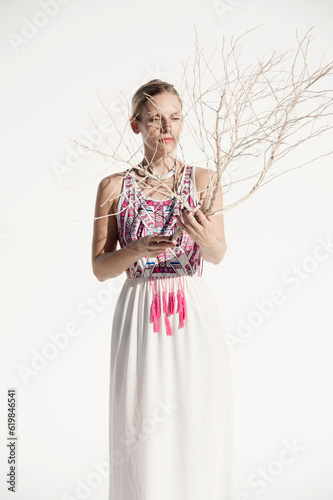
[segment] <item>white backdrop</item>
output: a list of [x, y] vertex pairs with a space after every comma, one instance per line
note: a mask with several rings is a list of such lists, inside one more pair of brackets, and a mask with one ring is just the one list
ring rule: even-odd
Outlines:
[[[90, 139], [93, 128], [87, 110], [98, 122], [106, 117], [94, 90], [96, 88], [111, 111], [121, 100], [121, 92], [130, 97], [134, 89], [154, 77], [178, 84], [182, 73], [182, 62], [194, 53], [194, 24], [198, 32], [201, 46], [209, 52], [221, 44], [222, 36], [238, 35], [256, 26], [263, 25], [247, 39], [246, 52], [259, 57], [268, 48], [287, 49], [294, 47], [296, 28], [301, 34], [314, 25], [315, 51], [333, 60], [332, 4], [329, 0], [287, 1], [271, 2], [263, 0], [187, 1], [23, 0], [1, 3], [1, 117], [2, 163], [0, 244], [1, 266], [1, 388], [0, 497], [4, 500], [14, 498], [8, 488], [7, 389], [16, 388], [17, 429], [16, 454], [16, 500], [107, 500], [109, 354], [112, 313], [124, 276], [100, 284], [91, 271], [92, 221], [98, 180], [112, 172], [97, 154], [78, 154], [69, 138]], [[235, 458], [236, 500], [332, 500], [333, 488], [329, 466], [332, 462], [332, 307], [333, 289], [332, 160], [328, 157], [280, 177], [225, 215], [227, 254], [219, 267], [206, 263], [203, 271], [221, 306], [221, 314], [229, 336], [234, 382], [236, 454]], [[299, 163], [322, 152], [321, 141], [299, 152]], [[279, 292], [280, 304], [272, 302]]]

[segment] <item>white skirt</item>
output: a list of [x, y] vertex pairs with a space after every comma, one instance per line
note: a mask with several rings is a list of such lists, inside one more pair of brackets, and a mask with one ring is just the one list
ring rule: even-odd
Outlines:
[[[231, 368], [224, 328], [216, 301], [202, 277], [185, 276], [181, 278], [169, 276], [165, 279], [156, 279], [155, 293], [159, 296], [161, 313], [153, 326], [151, 305], [154, 295], [151, 279], [145, 278], [126, 279], [116, 304], [112, 326], [111, 351], [109, 441], [110, 467], [109, 500], [232, 500], [233, 452], [233, 421]], [[163, 288], [166, 297], [180, 285], [181, 280], [186, 301], [186, 319], [182, 323], [176, 310], [171, 316], [163, 309]]]

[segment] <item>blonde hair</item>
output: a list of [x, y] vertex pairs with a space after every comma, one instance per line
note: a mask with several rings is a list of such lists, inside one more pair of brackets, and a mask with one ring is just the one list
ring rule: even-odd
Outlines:
[[142, 119], [142, 108], [147, 101], [153, 96], [165, 92], [169, 92], [175, 95], [179, 100], [182, 110], [183, 104], [179, 94], [173, 85], [169, 83], [163, 81], [159, 79], [154, 79], [144, 84], [139, 88], [136, 91], [132, 98], [132, 112], [131, 119], [135, 119], [139, 121]]

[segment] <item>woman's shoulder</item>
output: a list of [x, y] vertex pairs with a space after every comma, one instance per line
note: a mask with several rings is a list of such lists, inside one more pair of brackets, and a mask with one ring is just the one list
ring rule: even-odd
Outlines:
[[110, 205], [113, 201], [118, 199], [121, 193], [122, 189], [122, 183], [124, 176], [128, 173], [129, 169], [122, 171], [113, 173], [107, 176], [100, 180], [99, 184], [98, 189], [99, 196], [105, 200], [109, 200]]
[[209, 169], [197, 166], [194, 166], [195, 180], [197, 185], [200, 184], [202, 184], [206, 186], [209, 182], [209, 181], [212, 176], [212, 172], [211, 172], [207, 170]]
[[196, 175], [209, 175], [208, 169], [203, 167], [198, 167], [200, 166], [193, 165], [192, 168], [194, 168], [196, 173]]
[[129, 172], [130, 168], [129, 169], [122, 171], [113, 173], [105, 177], [101, 180], [99, 184], [100, 186], [103, 190], [108, 189], [114, 188], [118, 183], [122, 181], [125, 175]]

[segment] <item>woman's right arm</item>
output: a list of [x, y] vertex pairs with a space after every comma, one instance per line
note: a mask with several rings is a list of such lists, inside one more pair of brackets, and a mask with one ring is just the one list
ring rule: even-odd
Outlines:
[[162, 253], [166, 248], [174, 247], [176, 243], [170, 242], [168, 238], [161, 235], [149, 235], [140, 239], [133, 241], [117, 250], [117, 243], [118, 239], [116, 215], [112, 215], [116, 210], [118, 200], [121, 192], [123, 173], [111, 175], [103, 179], [99, 184], [97, 192], [95, 208], [95, 215], [93, 231], [92, 252], [92, 264], [93, 272], [99, 281], [104, 281], [110, 278], [115, 278], [121, 274], [135, 262], [144, 256], [151, 257], [156, 257]]

